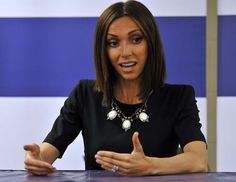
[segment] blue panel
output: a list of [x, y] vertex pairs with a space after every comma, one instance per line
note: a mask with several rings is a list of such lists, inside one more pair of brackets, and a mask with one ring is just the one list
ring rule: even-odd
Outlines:
[[219, 38], [218, 47], [218, 95], [221, 96], [236, 96], [236, 17], [235, 15], [233, 16], [220, 16], [219, 19], [219, 30], [218, 34]]
[[[97, 18], [0, 18], [0, 96], [66, 96], [79, 79], [88, 78], [90, 79], [95, 78], [93, 63], [93, 35]], [[168, 69], [168, 82], [175, 83], [183, 83], [192, 84], [195, 88], [197, 96], [205, 96], [205, 18], [201, 17], [161, 17], [157, 19], [160, 29], [164, 44]]]
[[95, 27], [95, 23], [96, 19], [92, 18], [69, 18], [65, 19], [61, 18], [31, 18], [27, 19], [0, 19], [0, 91], [0, 95], [5, 96], [60, 96], [67, 95], [80, 78], [93, 78], [95, 77], [93, 65], [93, 34]]
[[205, 17], [162, 17], [158, 19], [158, 24], [160, 28], [162, 38], [165, 50], [167, 66], [167, 71], [168, 73], [167, 78], [168, 82], [173, 83], [179, 83], [190, 84], [194, 86], [197, 97], [205, 97], [205, 39]]

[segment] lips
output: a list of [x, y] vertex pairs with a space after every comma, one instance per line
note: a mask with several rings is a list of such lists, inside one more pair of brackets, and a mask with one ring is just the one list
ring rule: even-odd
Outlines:
[[138, 63], [134, 62], [128, 62], [130, 63], [126, 63], [118, 64], [122, 67], [132, 67], [136, 65]]
[[125, 62], [119, 63], [119, 65], [121, 68], [123, 72], [132, 72], [135, 68], [135, 67], [137, 64], [137, 62], [133, 61], [128, 61], [130, 62]]

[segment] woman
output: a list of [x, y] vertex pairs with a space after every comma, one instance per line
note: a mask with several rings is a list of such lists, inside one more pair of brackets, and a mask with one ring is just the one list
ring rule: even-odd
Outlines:
[[[136, 1], [114, 3], [104, 11], [98, 20], [95, 33], [94, 54], [96, 73], [96, 81], [88, 80], [81, 80], [65, 102], [60, 114], [41, 146], [34, 144], [23, 146], [26, 151], [25, 164], [25, 169], [32, 173], [39, 175], [46, 175], [54, 172], [53, 162], [62, 156], [67, 147], [76, 137], [82, 131], [84, 141], [86, 169], [103, 169], [130, 176], [151, 175], [197, 172], [207, 172], [207, 153], [205, 139], [200, 129], [199, 117], [193, 87], [186, 85], [172, 85], [164, 83], [166, 71], [163, 49], [160, 36], [153, 16], [144, 5]], [[182, 147], [183, 153], [177, 155], [178, 145]]]

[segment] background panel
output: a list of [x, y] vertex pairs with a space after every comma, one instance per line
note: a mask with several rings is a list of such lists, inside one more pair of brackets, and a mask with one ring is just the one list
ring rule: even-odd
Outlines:
[[[95, 78], [93, 63], [93, 37], [95, 25], [97, 18], [2, 18], [0, 21], [0, 74], [0, 96], [67, 96], [78, 80], [86, 78], [91, 79]], [[193, 85], [196, 91], [196, 96], [201, 97], [205, 97], [205, 18], [201, 17], [161, 17], [157, 19], [162, 37], [166, 55], [168, 83], [183, 83]]]

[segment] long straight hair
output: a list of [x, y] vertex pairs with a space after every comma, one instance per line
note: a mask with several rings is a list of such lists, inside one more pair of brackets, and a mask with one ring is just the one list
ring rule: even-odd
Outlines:
[[108, 57], [107, 50], [107, 40], [106, 38], [109, 27], [114, 20], [123, 16], [127, 16], [137, 23], [143, 34], [147, 42], [148, 48], [148, 52], [147, 61], [141, 76], [141, 81], [139, 97], [142, 101], [146, 98], [152, 89], [155, 89], [163, 85], [166, 77], [166, 68], [163, 47], [160, 35], [155, 19], [150, 11], [142, 3], [132, 0], [128, 0], [130, 1], [116, 3], [107, 8], [101, 15], [97, 23], [95, 32], [94, 41], [94, 59], [96, 74], [96, 80], [95, 89], [99, 92], [103, 93], [102, 105], [107, 106], [110, 104], [113, 93], [113, 87], [116, 80], [116, 72], [110, 62]]

